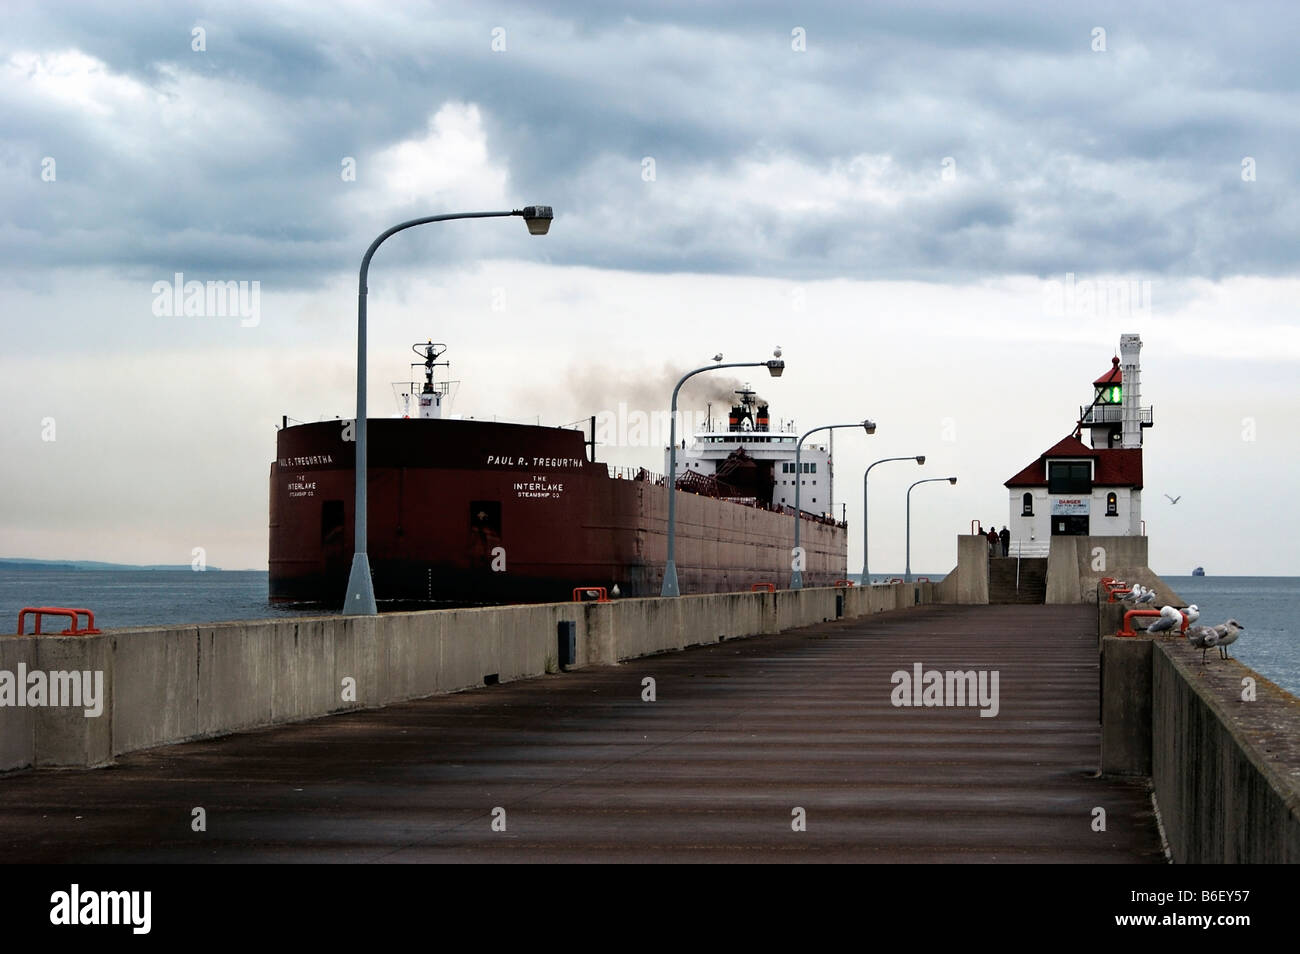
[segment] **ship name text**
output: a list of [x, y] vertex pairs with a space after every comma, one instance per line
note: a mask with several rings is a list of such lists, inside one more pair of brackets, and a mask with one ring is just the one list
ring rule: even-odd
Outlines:
[[526, 468], [530, 467], [561, 468], [581, 468], [584, 463], [584, 459], [567, 458], [490, 455], [485, 458], [485, 466]]

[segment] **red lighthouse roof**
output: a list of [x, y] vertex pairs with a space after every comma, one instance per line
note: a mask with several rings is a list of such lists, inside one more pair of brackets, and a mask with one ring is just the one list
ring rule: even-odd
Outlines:
[[1103, 375], [1093, 382], [1093, 387], [1102, 387], [1122, 384], [1122, 373], [1120, 369], [1120, 358], [1116, 355], [1112, 360], [1112, 367]]
[[1060, 441], [1004, 483], [1007, 488], [1048, 486], [1047, 463], [1049, 459], [1091, 459], [1095, 461], [1093, 484], [1097, 486], [1126, 486], [1140, 490], [1143, 485], [1142, 448], [1124, 449], [1119, 448], [1105, 449], [1093, 449], [1071, 435]]

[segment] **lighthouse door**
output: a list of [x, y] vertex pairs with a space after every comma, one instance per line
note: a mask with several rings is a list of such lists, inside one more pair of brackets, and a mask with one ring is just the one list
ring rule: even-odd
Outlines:
[[1052, 535], [1089, 535], [1089, 515], [1052, 515], [1051, 520], [1052, 526], [1051, 531]]

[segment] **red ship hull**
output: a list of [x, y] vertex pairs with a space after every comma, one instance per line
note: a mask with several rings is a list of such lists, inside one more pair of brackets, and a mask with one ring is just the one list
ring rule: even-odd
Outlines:
[[[373, 419], [369, 421], [368, 550], [377, 598], [390, 601], [500, 603], [568, 600], [575, 586], [617, 586], [625, 596], [659, 595], [667, 553], [667, 487], [652, 480], [614, 478], [605, 464], [588, 462], [582, 433], [571, 430], [489, 422], [437, 419]], [[282, 428], [270, 474], [270, 599], [342, 605], [353, 552], [355, 442], [345, 439], [347, 421], [332, 421]], [[676, 561], [682, 593], [746, 590], [756, 581], [788, 585], [793, 541], [793, 515], [678, 491]], [[805, 518], [800, 541], [806, 552], [805, 585], [825, 585], [845, 575], [848, 537], [844, 525]]]

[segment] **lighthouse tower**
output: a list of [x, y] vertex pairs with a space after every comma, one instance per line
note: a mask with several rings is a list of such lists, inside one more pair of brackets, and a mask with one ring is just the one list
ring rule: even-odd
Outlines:
[[[1010, 495], [1009, 527], [1013, 537], [1024, 545], [1046, 543], [1051, 535], [1140, 535], [1142, 531], [1141, 502], [1143, 433], [1153, 422], [1152, 408], [1140, 405], [1140, 335], [1124, 334], [1110, 368], [1093, 382], [1091, 403], [1079, 406], [1079, 416], [1072, 433], [1048, 449], [1005, 483]], [[1090, 430], [1087, 443], [1082, 438], [1083, 428]]]

